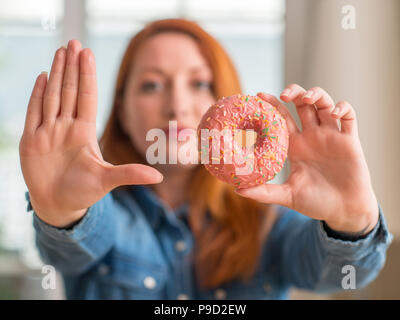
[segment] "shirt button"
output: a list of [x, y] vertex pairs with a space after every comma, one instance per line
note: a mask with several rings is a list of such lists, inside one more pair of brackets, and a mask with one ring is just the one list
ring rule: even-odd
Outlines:
[[225, 299], [226, 297], [226, 291], [223, 289], [218, 289], [215, 291], [215, 295], [216, 299]]
[[155, 288], [156, 284], [156, 282], [154, 278], [150, 276], [148, 276], [144, 278], [144, 285], [147, 289], [151, 289]]
[[101, 264], [98, 269], [99, 274], [102, 275], [107, 275], [109, 273], [110, 269], [106, 264]]
[[184, 251], [186, 247], [185, 242], [181, 240], [180, 240], [176, 242], [175, 245], [176, 250], [180, 252]]
[[189, 299], [188, 295], [182, 293], [178, 295], [177, 298], [179, 300], [188, 300]]
[[265, 283], [263, 287], [265, 291], [266, 292], [268, 293], [272, 291], [272, 287], [268, 282], [266, 283]]

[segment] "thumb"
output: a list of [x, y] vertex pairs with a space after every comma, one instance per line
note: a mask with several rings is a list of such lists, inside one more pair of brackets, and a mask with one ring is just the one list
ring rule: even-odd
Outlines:
[[163, 179], [163, 175], [157, 170], [149, 166], [140, 164], [127, 164], [121, 165], [107, 167], [104, 176], [104, 183], [110, 190], [122, 185], [150, 184], [160, 183]]
[[262, 203], [275, 204], [284, 205], [282, 206], [290, 207], [292, 202], [291, 198], [292, 198], [290, 189], [289, 185], [285, 184], [264, 184], [266, 185], [255, 186], [257, 187], [237, 189], [236, 188], [235, 192], [240, 195], [257, 201]]

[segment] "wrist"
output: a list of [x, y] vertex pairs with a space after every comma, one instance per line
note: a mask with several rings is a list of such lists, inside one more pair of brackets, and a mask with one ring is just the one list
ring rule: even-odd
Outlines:
[[38, 218], [47, 224], [54, 227], [63, 229], [67, 229], [71, 228], [77, 224], [84, 216], [86, 213], [88, 209], [82, 209], [68, 214], [67, 216], [60, 215], [55, 217], [54, 215], [52, 216], [46, 215], [40, 212], [35, 212]]
[[61, 228], [68, 228], [74, 225], [83, 218], [89, 208], [83, 209], [74, 210], [72, 211], [62, 212], [58, 209], [49, 209], [49, 207], [41, 207], [36, 203], [34, 198], [30, 194], [30, 200], [32, 208], [36, 215], [44, 222], [54, 227]]
[[334, 221], [326, 220], [324, 221], [329, 228], [339, 233], [345, 233], [352, 236], [362, 236], [367, 234], [373, 230], [377, 224], [379, 220], [379, 210], [377, 207], [376, 211], [373, 211], [362, 214], [355, 215], [352, 219], [345, 219], [342, 221]]

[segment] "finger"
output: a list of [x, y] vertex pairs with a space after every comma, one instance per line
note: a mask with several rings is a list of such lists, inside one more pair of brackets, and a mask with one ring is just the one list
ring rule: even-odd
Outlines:
[[113, 166], [106, 168], [104, 176], [104, 184], [108, 190], [110, 190], [122, 185], [150, 184], [160, 183], [164, 179], [161, 173], [155, 169], [149, 166], [140, 164], [127, 164], [123, 165]]
[[38, 127], [39, 127], [42, 120], [42, 113], [43, 99], [46, 86], [47, 82], [47, 72], [42, 72], [37, 78], [33, 89], [31, 95], [27, 110], [25, 121], [24, 132], [23, 134], [33, 134]]
[[92, 122], [96, 122], [97, 102], [97, 87], [96, 70], [94, 56], [89, 48], [84, 48], [80, 53], [80, 63], [79, 86], [78, 95], [77, 114], [77, 118], [85, 121]]
[[282, 115], [285, 118], [287, 125], [289, 133], [290, 134], [300, 131], [295, 122], [294, 118], [284, 104], [279, 101], [275, 96], [265, 93], [259, 93], [256, 95], [260, 97], [260, 98], [274, 106]]
[[340, 120], [341, 126], [341, 132], [351, 135], [357, 135], [358, 131], [357, 126], [357, 121], [355, 111], [351, 105], [346, 101], [341, 101], [336, 104], [335, 108], [332, 113], [332, 117], [333, 117]]
[[290, 188], [287, 184], [267, 184], [261, 185], [256, 187], [250, 188], [239, 189], [235, 190], [239, 195], [255, 200], [262, 203], [277, 204], [289, 207], [293, 206], [292, 205], [292, 198]]
[[65, 71], [62, 88], [61, 109], [60, 115], [64, 117], [76, 117], [76, 107], [79, 84], [79, 54], [81, 50], [81, 43], [76, 40], [71, 40], [68, 44]]
[[281, 94], [281, 99], [286, 102], [292, 102], [295, 104], [297, 112], [299, 116], [303, 130], [311, 129], [319, 125], [319, 119], [314, 105], [310, 104], [304, 102], [302, 98], [306, 90], [300, 86], [296, 84], [291, 84], [285, 88]]
[[54, 121], [58, 114], [60, 108], [61, 96], [61, 91], [64, 73], [66, 57], [66, 48], [62, 47], [56, 51], [55, 56], [53, 60], [52, 66], [49, 78], [46, 88], [44, 96], [43, 107], [43, 122], [50, 121]]
[[304, 94], [303, 99], [304, 102], [310, 104], [315, 104], [320, 122], [320, 126], [328, 126], [337, 130], [339, 130], [337, 120], [330, 115], [334, 108], [334, 103], [331, 97], [326, 91], [319, 87], [313, 87]]

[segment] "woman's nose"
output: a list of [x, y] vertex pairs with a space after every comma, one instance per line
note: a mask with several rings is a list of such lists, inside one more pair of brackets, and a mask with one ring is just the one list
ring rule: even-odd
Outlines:
[[165, 108], [165, 112], [166, 116], [170, 119], [182, 119], [188, 116], [190, 112], [191, 104], [190, 93], [188, 89], [184, 87], [184, 85], [178, 81], [177, 81], [171, 85], [168, 95]]

